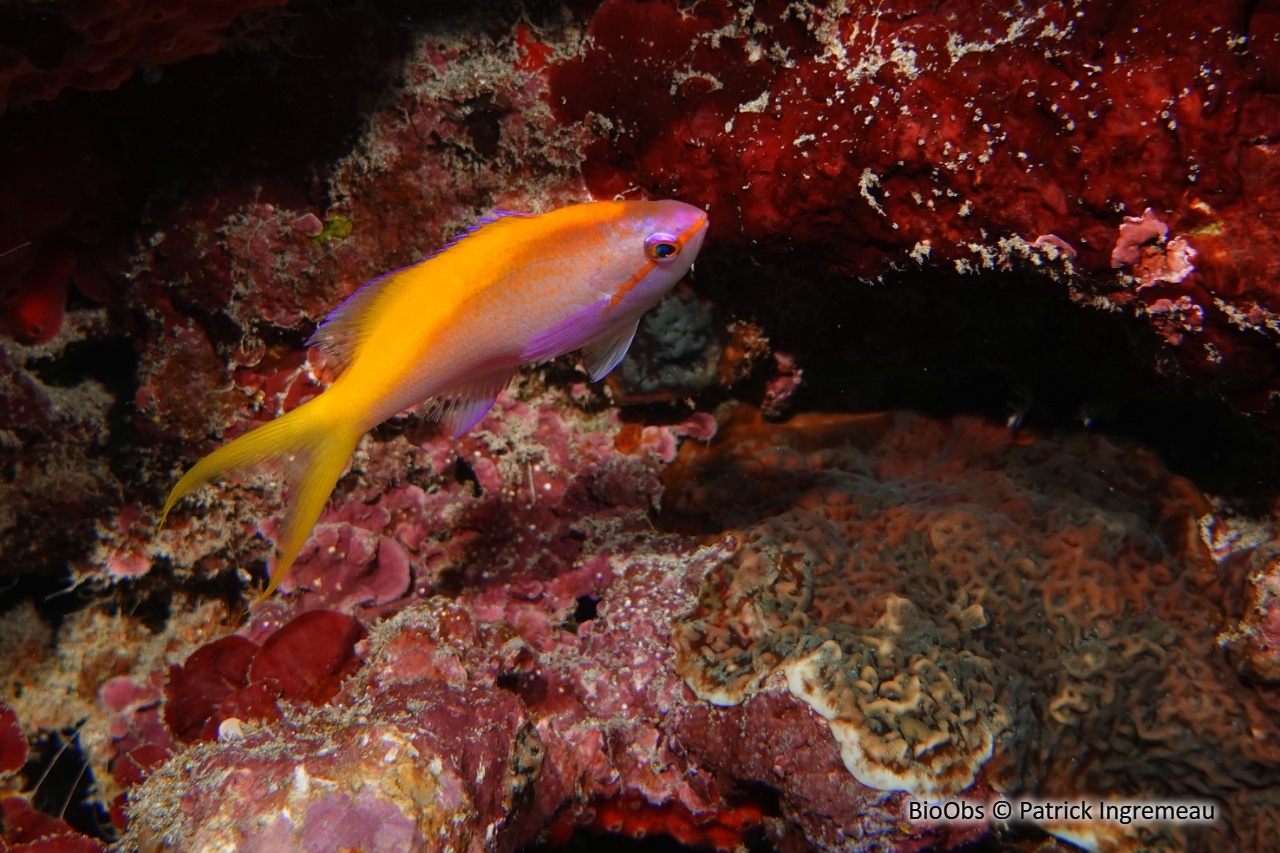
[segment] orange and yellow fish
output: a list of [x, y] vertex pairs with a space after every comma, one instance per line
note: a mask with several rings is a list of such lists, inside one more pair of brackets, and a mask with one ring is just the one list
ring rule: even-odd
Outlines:
[[263, 596], [270, 595], [295, 560], [363, 433], [410, 407], [442, 421], [456, 438], [481, 419], [519, 367], [582, 349], [591, 380], [600, 380], [624, 358], [642, 314], [657, 303], [690, 269], [706, 234], [709, 219], [702, 210], [677, 201], [589, 202], [540, 215], [501, 214], [489, 219], [434, 257], [369, 282], [334, 311], [308, 341], [326, 352], [342, 371], [325, 393], [211, 453], [186, 472], [166, 499], [160, 523], [180, 499], [223, 476], [267, 463], [280, 463], [291, 489], [276, 562]]

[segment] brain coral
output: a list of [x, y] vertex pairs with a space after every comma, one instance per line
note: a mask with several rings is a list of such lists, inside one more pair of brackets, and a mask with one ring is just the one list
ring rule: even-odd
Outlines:
[[948, 796], [972, 785], [978, 767], [991, 756], [995, 736], [1007, 728], [1010, 715], [994, 696], [992, 662], [962, 648], [961, 633], [986, 624], [979, 603], [932, 619], [908, 599], [891, 594], [883, 599], [884, 614], [869, 625], [859, 625], [860, 607], [852, 589], [832, 572], [846, 546], [836, 526], [789, 513], [761, 522], [736, 553], [733, 571], [718, 571], [704, 588], [698, 611], [676, 633], [679, 667], [698, 696], [721, 705], [738, 704], [777, 668], [785, 673], [792, 692], [829, 720], [847, 766], [862, 783], [875, 788], [908, 791], [920, 796]]
[[[950, 795], [971, 786], [977, 770], [992, 754], [995, 737], [1007, 729], [1010, 718], [993, 693], [994, 669], [988, 660], [966, 650], [952, 651], [960, 642], [957, 627], [926, 619], [909, 599], [890, 595], [885, 602], [885, 614], [852, 643], [829, 639], [809, 653], [795, 656], [783, 666], [790, 689], [829, 721], [846, 765], [863, 784], [880, 789], [905, 790], [927, 797]], [[980, 604], [962, 611], [961, 617], [976, 610], [981, 616]], [[839, 607], [843, 602], [833, 596], [829, 604]]]
[[1208, 506], [1189, 482], [1168, 473], [1154, 455], [1091, 436], [1015, 440], [1001, 427], [970, 419], [931, 421], [912, 415], [801, 417], [782, 427], [739, 413], [709, 449], [686, 444], [669, 477], [667, 517], [704, 532], [728, 530], [737, 547], [708, 572], [698, 606], [674, 626], [678, 669], [698, 696], [720, 705], [734, 705], [784, 686], [827, 720], [849, 770], [865, 785], [927, 797], [955, 794], [978, 780], [1006, 793], [1041, 796], [1208, 797], [1225, 802], [1226, 820], [1186, 842], [1221, 846], [1224, 831], [1253, 849], [1280, 849], [1271, 827], [1280, 815], [1265, 787], [1280, 767], [1275, 692], [1240, 679], [1216, 643], [1222, 624], [1240, 612], [1241, 565], [1214, 563], [1195, 531]]

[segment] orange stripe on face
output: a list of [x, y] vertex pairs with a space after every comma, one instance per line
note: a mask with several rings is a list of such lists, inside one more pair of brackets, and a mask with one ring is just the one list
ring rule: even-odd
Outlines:
[[656, 262], [652, 261], [648, 261], [637, 273], [624, 282], [610, 298], [609, 304], [609, 308], [616, 307], [627, 293], [657, 266]]
[[[652, 271], [657, 266], [657, 262], [650, 260], [643, 265], [639, 271], [623, 283], [610, 298], [608, 308], [616, 307], [630, 290], [632, 289]], [[705, 219], [692, 226], [676, 238], [676, 242], [682, 250], [692, 236], [703, 226]]]

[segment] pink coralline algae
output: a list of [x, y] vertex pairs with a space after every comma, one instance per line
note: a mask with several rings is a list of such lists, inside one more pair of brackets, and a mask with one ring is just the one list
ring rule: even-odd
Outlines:
[[76, 832], [63, 821], [37, 811], [22, 797], [9, 797], [0, 802], [0, 853], [102, 853], [105, 849], [101, 844]]
[[[700, 564], [691, 542], [655, 536], [645, 515], [657, 490], [655, 455], [615, 447], [616, 419], [576, 424], [549, 401], [532, 406], [503, 396], [497, 410], [457, 447], [430, 427], [411, 423], [419, 448], [398, 437], [369, 448], [322, 521], [335, 535], [302, 558], [292, 593], [258, 607], [240, 634], [207, 644], [169, 673], [164, 714], [177, 740], [201, 742], [133, 786], [126, 847], [204, 849], [216, 838], [235, 837], [243, 850], [304, 844], [328, 825], [368, 849], [415, 848], [429, 838], [499, 850], [533, 841], [553, 825], [610, 828], [609, 802], [649, 803], [660, 812], [622, 826], [643, 834], [662, 826], [730, 848], [772, 826], [753, 792], [738, 789], [679, 746], [689, 697], [668, 664], [670, 616], [690, 606]], [[324, 603], [369, 619], [399, 611], [373, 630], [361, 669], [320, 705], [278, 693], [252, 696], [255, 664], [277, 637], [293, 629], [305, 649], [319, 638], [295, 626], [330, 611], [306, 610]], [[406, 594], [389, 602], [352, 594], [364, 584], [341, 564], [345, 554], [375, 578], [387, 548], [403, 553], [413, 580]], [[685, 442], [711, 440], [716, 424], [703, 414], [681, 426]], [[860, 804], [851, 787], [834, 797], [824, 790], [802, 794], [804, 800]], [[833, 747], [825, 748], [820, 774], [838, 766]], [[218, 778], [233, 780], [214, 798], [206, 787]], [[890, 822], [870, 822], [867, 833], [892, 832]], [[461, 483], [449, 473], [465, 462], [469, 476]], [[392, 557], [391, 574], [402, 578], [402, 564]], [[769, 765], [787, 766], [786, 756], [773, 755]]]
[[[1119, 229], [1120, 235], [1111, 254], [1112, 267], [1127, 268], [1132, 276], [1138, 291], [1164, 283], [1176, 284], [1185, 280], [1195, 269], [1196, 252], [1185, 237], [1168, 238], [1168, 227], [1148, 208], [1141, 217], [1126, 216]], [[1190, 299], [1184, 295], [1182, 299]]]
[[[1231, 388], [1230, 400], [1242, 410], [1280, 419], [1271, 391], [1280, 391], [1280, 371], [1273, 354], [1280, 312], [1280, 241], [1267, 223], [1276, 216], [1275, 131], [1280, 104], [1274, 69], [1279, 52], [1270, 5], [1081, 2], [1036, 4], [971, 0], [957, 4], [801, 5], [681, 4], [607, 0], [590, 16], [589, 37], [581, 55], [551, 68], [551, 102], [559, 115], [591, 131], [583, 174], [597, 196], [641, 190], [708, 206], [712, 243], [744, 245], [761, 261], [798, 256], [866, 277], [918, 262], [954, 264], [961, 272], [1006, 268], [1021, 258], [1069, 247], [1072, 289], [1094, 304], [1134, 305], [1186, 296], [1205, 312], [1205, 330], [1170, 341], [1184, 367], [1201, 382], [1216, 382], [1228, 368], [1250, 374]], [[1145, 261], [1129, 272], [1140, 292], [1127, 291], [1111, 263], [1137, 251]], [[1160, 219], [1162, 232], [1138, 248], [1131, 222], [1145, 216]]]
[[[727, 788], [679, 744], [679, 729], [688, 700], [666, 662], [667, 607], [688, 597], [687, 581], [661, 582], [680, 563], [634, 556], [627, 564], [601, 558], [540, 589], [519, 576], [506, 583], [502, 619], [479, 619], [475, 614], [499, 604], [495, 589], [467, 592], [462, 603], [436, 598], [406, 609], [374, 630], [368, 663], [326, 707], [293, 709], [276, 723], [238, 728], [160, 768], [136, 791], [125, 849], [209, 849], [221, 839], [233, 839], [238, 849], [275, 849], [305, 845], [326, 827], [346, 843], [370, 850], [426, 849], [431, 844], [466, 849], [508, 850], [577, 825], [642, 834], [665, 830], [731, 850], [769, 820], [748, 793]], [[572, 594], [589, 590], [616, 602], [575, 630], [560, 623], [575, 606]]]
[[314, 610], [300, 614], [269, 635], [260, 645], [241, 635], [228, 636], [198, 649], [183, 665], [171, 667], [165, 688], [165, 724], [177, 740], [188, 743], [215, 739], [227, 720], [279, 719], [279, 700], [323, 705], [337, 692], [342, 681], [360, 666], [353, 647], [366, 633], [364, 627], [352, 618], [332, 611]]
[[1181, 343], [1187, 335], [1201, 331], [1204, 319], [1204, 310], [1185, 295], [1174, 301], [1164, 298], [1158, 300], [1147, 307], [1148, 314], [1155, 329], [1171, 343], [1176, 345]]

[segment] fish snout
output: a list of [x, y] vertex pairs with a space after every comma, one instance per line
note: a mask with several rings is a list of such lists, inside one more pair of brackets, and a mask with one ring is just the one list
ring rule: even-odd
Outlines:
[[665, 217], [672, 234], [676, 236], [681, 248], [681, 258], [690, 265], [700, 250], [709, 225], [709, 217], [705, 211], [687, 203], [675, 201], [668, 201], [663, 203], [671, 206]]

